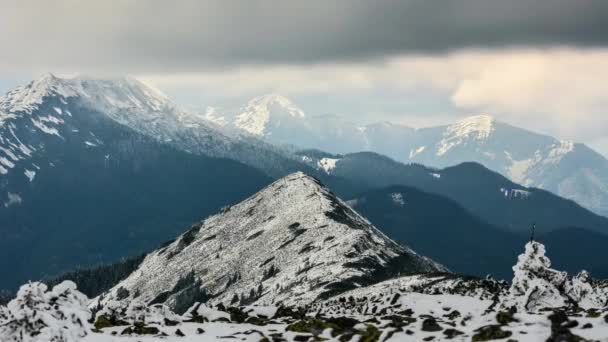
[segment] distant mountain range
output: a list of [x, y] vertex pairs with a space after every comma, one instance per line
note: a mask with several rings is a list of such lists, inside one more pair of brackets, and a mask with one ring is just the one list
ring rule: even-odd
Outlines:
[[608, 218], [596, 214], [582, 207], [573, 201], [565, 199], [545, 190], [521, 186], [477, 163], [463, 163], [456, 166], [440, 169], [431, 168], [418, 164], [403, 164], [381, 155], [371, 152], [364, 152], [342, 155], [331, 155], [321, 151], [299, 151], [301, 159], [308, 164], [336, 177], [348, 180], [352, 183], [371, 189], [399, 185], [414, 187], [423, 191], [440, 195], [454, 200], [474, 215], [489, 223], [510, 231], [528, 234], [532, 224], [536, 222], [538, 232], [542, 233], [565, 227], [584, 227], [604, 234], [608, 234]]
[[288, 99], [282, 96], [271, 94], [253, 99], [241, 108], [223, 113], [219, 109], [206, 114], [207, 119], [234, 130], [241, 131], [277, 144], [285, 144], [343, 154], [364, 151], [376, 152], [405, 163], [413, 162], [441, 168], [471, 161], [478, 162], [520, 184], [544, 189], [573, 200], [601, 215], [608, 216], [608, 160], [587, 146], [536, 133], [500, 122], [487, 115], [473, 116], [451, 125], [417, 129], [397, 124], [383, 122], [366, 125], [361, 125], [334, 115], [312, 116], [307, 115]]
[[[302, 117], [302, 112], [274, 96], [259, 99], [236, 120], [220, 119], [219, 112], [200, 115], [182, 110], [161, 93], [136, 80], [128, 78], [103, 80], [81, 77], [66, 79], [47, 75], [15, 90], [0, 99], [0, 270], [17, 270], [0, 279], [0, 288], [11, 288], [24, 281], [53, 275], [81, 266], [89, 266], [152, 250], [190, 224], [228, 205], [242, 200], [277, 179], [299, 170], [319, 179], [343, 199], [360, 199], [378, 189], [396, 185], [409, 186], [433, 195], [426, 204], [436, 201], [442, 213], [447, 215], [456, 203], [463, 212], [451, 213], [460, 219], [454, 229], [477, 231], [491, 226], [504, 231], [486, 235], [487, 240], [512, 235], [525, 236], [532, 222], [537, 222], [539, 234], [554, 234], [556, 243], [564, 239], [563, 229], [568, 228], [579, 238], [587, 240], [608, 235], [608, 219], [594, 214], [574, 203], [542, 190], [521, 186], [473, 162], [439, 170], [419, 165], [406, 165], [381, 155], [369, 152], [340, 155], [311, 150], [298, 152], [296, 147], [277, 146], [254, 132], [265, 132], [276, 108], [287, 108], [287, 117]], [[393, 221], [382, 221], [383, 213], [368, 211], [374, 225], [391, 235], [394, 230]], [[482, 265], [454, 258], [453, 267], [478, 274], [486, 270]], [[401, 133], [389, 135], [391, 125], [377, 125], [378, 142], [381, 137], [402, 137]], [[257, 122], [259, 107], [271, 109], [267, 121]], [[458, 246], [444, 246], [446, 255], [460, 252]], [[232, 128], [230, 122], [234, 122], [251, 130]], [[424, 240], [410, 239], [425, 249]], [[599, 260], [595, 268], [601, 271], [605, 265]], [[349, 130], [335, 133], [354, 137]], [[439, 252], [428, 249], [428, 254], [442, 256]], [[462, 227], [468, 222], [477, 228]], [[439, 227], [440, 220], [430, 222]]]
[[[392, 186], [363, 193], [346, 202], [371, 221], [393, 240], [412, 246], [419, 252], [435, 260], [439, 260], [450, 269], [458, 272], [482, 277], [489, 274], [500, 279], [510, 279], [514, 276], [510, 266], [517, 257], [522, 245], [530, 239], [530, 232], [517, 233], [508, 231], [502, 227], [486, 223], [454, 201], [440, 195], [421, 191], [414, 187], [402, 186]], [[556, 266], [572, 273], [585, 269], [600, 278], [608, 278], [608, 266], [604, 261], [608, 255], [603, 249], [608, 241], [608, 235], [598, 233], [582, 228], [561, 228], [548, 232], [535, 234], [535, 239], [551, 246], [550, 255]]]

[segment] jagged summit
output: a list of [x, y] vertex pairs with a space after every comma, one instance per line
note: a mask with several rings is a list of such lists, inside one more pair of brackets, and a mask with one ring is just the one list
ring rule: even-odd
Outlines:
[[251, 100], [242, 108], [238, 112], [235, 117], [234, 124], [237, 128], [241, 129], [253, 135], [262, 136], [272, 133], [272, 126], [290, 125], [289, 120], [299, 120], [305, 118], [304, 112], [296, 106], [287, 98], [281, 95], [275, 94], [262, 95]]
[[116, 298], [119, 292], [130, 294], [126, 300], [138, 299], [144, 302], [162, 302], [179, 311], [197, 301], [228, 304], [271, 303], [309, 303], [318, 298], [322, 298], [400, 274], [441, 271], [447, 271], [444, 267], [401, 246], [389, 239], [312, 177], [298, 171], [280, 179], [243, 202], [230, 207], [194, 226], [172, 243], [148, 255], [138, 269], [113, 289], [107, 299]]
[[486, 115], [480, 115], [476, 116], [470, 116], [454, 124], [447, 126], [443, 134], [443, 138], [437, 145], [437, 156], [442, 156], [456, 146], [465, 144], [470, 140], [483, 141], [489, 138], [495, 128], [495, 121], [493, 117]]
[[7, 113], [31, 112], [41, 105], [45, 97], [57, 96], [66, 104], [67, 98], [77, 98], [98, 110], [108, 110], [114, 112], [125, 109], [137, 109], [141, 111], [158, 111], [172, 105], [166, 96], [162, 92], [131, 77], [109, 78], [96, 78], [85, 75], [68, 78], [61, 78], [48, 73], [26, 85], [18, 87], [8, 92], [6, 96], [0, 98], [0, 111]]

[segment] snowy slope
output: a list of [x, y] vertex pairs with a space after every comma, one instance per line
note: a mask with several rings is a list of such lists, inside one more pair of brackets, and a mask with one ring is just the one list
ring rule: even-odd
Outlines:
[[[231, 160], [187, 153], [164, 141], [166, 137], [178, 137], [190, 119], [161, 94], [133, 79], [98, 80], [82, 77], [67, 79], [47, 75], [26, 85], [16, 88], [0, 99], [0, 263], [0, 267], [5, 273], [0, 279], [0, 288], [13, 288], [24, 281], [57, 274], [75, 267], [113, 261], [120, 257], [151, 250], [179, 232], [182, 226], [218, 210], [221, 206], [241, 200], [269, 183], [271, 179], [258, 170]], [[188, 135], [202, 147], [207, 142], [210, 154], [231, 154], [231, 147], [246, 153], [245, 143], [229, 138], [210, 128], [204, 119], [205, 124], [191, 130], [199, 135]], [[200, 201], [201, 190], [207, 197], [205, 201]]]
[[[82, 142], [93, 148], [101, 143], [90, 137], [89, 132], [80, 132], [77, 126], [69, 122], [73, 120], [72, 114], [84, 110], [100, 114], [118, 123], [161, 142], [190, 153], [233, 159], [257, 168], [274, 177], [280, 177], [303, 167], [285, 151], [258, 139], [250, 134], [242, 134], [221, 126], [221, 121], [213, 122], [213, 109], [201, 115], [187, 111], [174, 104], [159, 90], [130, 77], [106, 79], [81, 76], [70, 78], [61, 78], [48, 74], [26, 85], [17, 88], [0, 98], [0, 162], [0, 177], [13, 169], [24, 177], [35, 178], [36, 166], [29, 163], [17, 168], [15, 161], [30, 160], [46, 144], [31, 135], [60, 141], [68, 136], [83, 134]], [[293, 115], [300, 115], [295, 108]]]
[[100, 308], [97, 299], [85, 306], [87, 298], [77, 291], [74, 283], [66, 280], [49, 291], [44, 284], [30, 283], [22, 286], [17, 296], [5, 307], [0, 306], [0, 339], [12, 341], [124, 341], [220, 341], [228, 339], [247, 341], [404, 341], [477, 341], [501, 340], [534, 341], [608, 341], [608, 315], [607, 310], [608, 288], [604, 282], [594, 281], [586, 271], [574, 277], [550, 268], [550, 262], [544, 254], [545, 246], [533, 241], [528, 243], [514, 266], [515, 274], [512, 284], [488, 278], [482, 279], [450, 274], [423, 274], [399, 277], [344, 292], [329, 298], [320, 298], [303, 307], [296, 301], [262, 305], [237, 303], [212, 305], [198, 302], [189, 307], [184, 314], [177, 314], [161, 303], [146, 305], [143, 300], [127, 299], [128, 291], [122, 288], [122, 301], [109, 300]]
[[[171, 244], [148, 255], [138, 269], [114, 288], [103, 300], [107, 301], [118, 296], [119, 291], [127, 290], [129, 300], [135, 297], [144, 302], [161, 302], [179, 310], [191, 305], [193, 288], [202, 290], [209, 302], [229, 304], [276, 303], [305, 304], [352, 288], [366, 285], [397, 274], [444, 271], [444, 267], [401, 246], [389, 239], [320, 184], [317, 180], [302, 173], [294, 173], [277, 181], [245, 201], [228, 208], [196, 225]], [[177, 283], [189, 275], [190, 279], [187, 285]]]
[[119, 123], [162, 141], [171, 141], [183, 127], [196, 127], [219, 145], [227, 144], [228, 138], [206, 126], [207, 121], [185, 113], [172, 104], [162, 93], [132, 78], [125, 78], [105, 80], [77, 77], [69, 79], [58, 78], [51, 74], [46, 74], [40, 78], [9, 92], [0, 99], [0, 174], [7, 174], [19, 163], [25, 166], [14, 171], [23, 173], [29, 180], [34, 180], [37, 166], [26, 161], [44, 152], [45, 140], [60, 141], [68, 139], [67, 135], [81, 135], [82, 143], [93, 148], [104, 143], [95, 138], [95, 132], [81, 132], [75, 123], [72, 112], [76, 113], [84, 109], [100, 113]]
[[593, 213], [572, 201], [558, 196], [545, 190], [523, 186], [515, 183], [503, 176], [477, 163], [463, 163], [455, 166], [437, 169], [413, 163], [404, 164], [373, 152], [363, 152], [341, 155], [333, 155], [312, 150], [297, 152], [301, 160], [320, 171], [369, 189], [399, 185], [414, 187], [423, 191], [438, 194], [452, 199], [476, 216], [493, 225], [517, 232], [522, 232], [527, 235], [531, 222], [536, 222], [542, 233], [561, 228], [580, 227], [606, 234], [608, 230], [608, 218]]
[[398, 158], [403, 161], [422, 163], [429, 166], [444, 167], [467, 161], [473, 161], [481, 163], [485, 166], [504, 175], [516, 183], [548, 190], [566, 198], [574, 200], [585, 207], [603, 215], [608, 215], [608, 160], [592, 150], [588, 146], [535, 133], [500, 122], [489, 116], [477, 116], [468, 118], [449, 126], [418, 130], [417, 145], [412, 147], [409, 158]]
[[282, 128], [299, 125], [298, 121], [305, 118], [303, 111], [298, 108], [288, 99], [282, 96], [274, 94], [270, 94], [252, 99], [246, 106], [241, 109], [239, 114], [235, 116], [234, 125], [237, 127], [244, 130], [253, 135], [265, 136], [272, 135], [274, 128]]

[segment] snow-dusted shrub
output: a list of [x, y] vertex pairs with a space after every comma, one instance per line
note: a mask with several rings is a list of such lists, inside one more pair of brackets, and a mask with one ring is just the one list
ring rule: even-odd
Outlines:
[[171, 325], [171, 322], [181, 322], [181, 317], [173, 312], [167, 305], [161, 304], [155, 304], [148, 307], [147, 309], [145, 321], [146, 324], [150, 324]]
[[102, 328], [117, 325], [144, 324], [155, 324], [164, 325], [170, 322], [181, 322], [181, 317], [173, 312], [167, 305], [161, 304], [147, 305], [143, 302], [137, 299], [131, 300], [124, 300], [120, 301], [111, 299], [107, 301], [99, 311], [96, 316], [96, 320], [98, 327]]
[[508, 294], [503, 300], [502, 306], [506, 307], [515, 306], [522, 311], [534, 311], [545, 308], [555, 308], [570, 305], [576, 305], [586, 308], [600, 308], [606, 305], [607, 295], [606, 291], [594, 286], [591, 277], [588, 272], [583, 271], [571, 279], [566, 272], [562, 272], [552, 269], [550, 260], [545, 255], [546, 251], [544, 245], [534, 240], [526, 244], [525, 252], [519, 256], [517, 264], [513, 267], [514, 277]]
[[127, 310], [129, 306], [130, 302], [126, 300], [120, 301], [111, 299], [106, 301], [96, 315], [97, 319], [101, 316], [105, 316], [113, 321], [124, 320], [127, 316]]
[[139, 323], [164, 325], [168, 322], [181, 322], [181, 317], [173, 312], [167, 305], [161, 304], [156, 304], [148, 306], [144, 303], [138, 300], [134, 300], [129, 303], [124, 319], [134, 324]]
[[51, 291], [47, 291], [47, 285], [38, 282], [30, 283], [22, 286], [19, 290], [15, 299], [9, 302], [6, 308], [0, 310], [0, 316], [5, 316], [0, 327], [0, 340], [8, 342], [9, 341], [29, 342], [40, 341], [64, 342], [79, 341], [90, 332], [87, 322], [90, 314], [86, 306], [88, 298], [76, 289], [76, 285], [70, 281], [65, 281], [54, 287]]
[[601, 308], [608, 305], [608, 293], [605, 288], [601, 288], [594, 286], [593, 281], [589, 272], [583, 270], [577, 275], [571, 279], [571, 281], [567, 282], [565, 286], [565, 294], [581, 307], [586, 308]]
[[139, 300], [131, 300], [128, 305], [125, 313], [125, 317], [129, 321], [133, 323], [146, 323], [146, 319], [147, 307], [145, 303]]
[[230, 321], [230, 314], [224, 311], [221, 311], [200, 303], [196, 303], [191, 307], [190, 307], [182, 317], [185, 321], [192, 320], [196, 320], [212, 321], [221, 320]]
[[533, 241], [526, 244], [524, 253], [519, 256], [517, 264], [513, 266], [514, 276], [506, 303], [512, 304], [523, 310], [532, 311], [546, 307], [557, 307], [564, 306], [566, 303], [560, 291], [568, 279], [567, 273], [558, 271], [550, 268], [551, 264], [550, 260], [545, 255], [545, 247], [540, 243]]

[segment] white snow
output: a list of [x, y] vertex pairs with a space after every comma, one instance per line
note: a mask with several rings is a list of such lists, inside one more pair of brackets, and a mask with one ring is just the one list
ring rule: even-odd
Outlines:
[[510, 189], [502, 188], [501, 187], [500, 192], [504, 194], [505, 197], [512, 199], [517, 199], [517, 198], [521, 199], [525, 199], [532, 195], [531, 191], [520, 189]]
[[21, 286], [15, 299], [9, 302], [5, 310], [0, 306], [0, 341], [38, 342], [58, 341], [69, 342], [78, 342], [91, 333], [88, 321], [90, 314], [86, 307], [87, 297], [76, 290], [76, 285], [70, 281], [65, 281], [55, 286], [51, 291], [47, 291], [47, 286], [41, 283], [35, 282]]
[[36, 127], [41, 131], [47, 134], [56, 136], [61, 137], [61, 136], [56, 128], [47, 126], [41, 121], [39, 121], [33, 118], [30, 119], [34, 126]]
[[404, 197], [402, 193], [391, 193], [390, 196], [392, 200], [396, 205], [401, 206], [401, 207], [405, 205]]
[[270, 94], [257, 97], [248, 102], [246, 106], [239, 111], [239, 114], [235, 115], [234, 125], [239, 128], [253, 135], [259, 136], [263, 136], [267, 134], [267, 125], [270, 120], [271, 116], [276, 116], [278, 120], [303, 119], [305, 116], [304, 112], [293, 104], [288, 98], [277, 94]]
[[410, 159], [414, 158], [414, 157], [423, 152], [426, 148], [426, 146], [421, 146], [414, 150], [411, 150], [409, 156]]
[[[328, 282], [336, 282], [365, 274], [374, 266], [363, 269], [348, 267], [346, 261], [354, 263], [358, 260], [375, 260], [381, 266], [400, 253], [410, 254], [413, 262], [412, 266], [425, 270], [447, 270], [442, 266], [419, 255], [407, 248], [399, 247], [344, 203], [332, 195], [314, 179], [301, 173], [295, 173], [281, 179], [244, 201], [225, 210], [192, 227], [188, 244], [183, 243], [184, 235], [165, 248], [152, 252], [134, 273], [114, 288], [124, 287], [132, 293], [139, 292], [141, 300], [150, 301], [164, 291], [172, 289], [183, 274], [193, 271], [200, 280], [207, 293], [215, 295], [210, 303], [221, 303], [228, 304], [234, 299], [242, 301], [254, 295], [253, 304], [264, 305], [282, 303], [308, 303], [327, 290], [324, 286], [313, 285]], [[333, 210], [339, 210], [340, 222], [331, 219]], [[276, 275], [264, 277], [272, 268], [280, 270]], [[358, 244], [366, 245], [364, 249], [357, 249]], [[102, 301], [112, 300], [107, 296]]]
[[13, 205], [18, 205], [22, 203], [22, 199], [20, 195], [17, 193], [15, 193], [7, 192], [7, 200], [4, 204], [4, 206], [8, 208], [9, 207]]
[[[528, 177], [528, 172], [536, 163], [535, 159], [530, 158], [521, 160], [514, 160], [509, 152], [505, 151], [506, 158], [511, 164], [508, 168], [507, 172], [507, 176], [513, 181], [528, 187], [531, 183], [531, 181]], [[538, 151], [537, 155], [539, 155], [540, 152]]]
[[64, 120], [50, 115], [46, 116], [40, 116], [39, 119], [40, 121], [50, 123], [57, 124], [55, 125], [64, 123]]
[[61, 115], [62, 113], [62, 109], [58, 107], [53, 107], [53, 108], [57, 113]]
[[325, 171], [327, 174], [331, 174], [332, 170], [334, 170], [336, 166], [337, 162], [341, 159], [327, 158], [323, 158], [318, 161], [318, 167]]
[[[118, 301], [112, 298], [116, 293], [116, 287], [100, 301], [104, 304], [94, 317], [124, 321], [117, 326], [105, 327], [95, 333], [89, 321], [90, 309], [98, 307], [100, 298], [88, 302], [72, 282], [66, 281], [48, 291], [46, 285], [35, 282], [22, 286], [17, 295], [6, 307], [0, 306], [0, 340], [31, 342], [55, 341], [118, 342], [170, 341], [175, 342], [240, 340], [244, 341], [277, 340], [294, 341], [298, 340], [359, 341], [367, 329], [380, 332], [379, 341], [471, 341], [483, 329], [490, 327], [505, 334], [501, 340], [534, 341], [548, 341], [554, 331], [567, 332], [591, 340], [608, 341], [608, 324], [605, 320], [605, 307], [608, 297], [608, 286], [593, 281], [589, 273], [583, 271], [573, 277], [553, 269], [542, 244], [531, 240], [517, 260], [511, 285], [489, 278], [481, 279], [445, 273], [422, 274], [399, 277], [340, 293], [325, 299], [312, 296], [308, 307], [297, 307], [301, 302], [282, 301], [276, 304], [233, 306], [228, 308], [218, 305], [195, 303], [180, 317], [163, 304], [146, 305], [145, 289], [137, 288], [144, 297]], [[290, 317], [287, 311], [295, 312], [300, 309], [307, 321], [354, 320], [352, 331], [341, 332], [323, 329], [298, 332], [288, 331], [291, 324], [303, 319]], [[214, 259], [200, 255], [187, 255], [189, 263], [162, 265], [160, 269], [140, 268], [133, 273], [141, 277], [145, 274], [177, 273], [167, 276], [172, 277], [197, 267], [194, 262], [201, 261], [208, 273], [223, 265], [209, 262]], [[258, 214], [251, 207], [267, 216], [265, 198], [259, 193], [243, 203], [226, 209], [223, 215], [235, 214], [242, 219], [244, 213]], [[267, 195], [278, 196], [279, 204], [299, 196], [291, 191], [281, 194], [301, 178], [288, 178], [274, 183]], [[232, 264], [226, 268], [236, 271], [240, 278], [247, 278], [259, 268], [247, 263], [253, 257], [241, 249], [237, 254], [246, 267], [239, 268]], [[198, 233], [197, 240], [214, 241], [213, 236], [226, 230], [238, 222], [233, 221], [217, 230], [205, 225]], [[294, 284], [281, 283], [287, 295], [298, 295], [300, 282], [307, 282], [306, 291], [315, 291], [309, 274]], [[158, 334], [142, 335], [126, 332], [137, 323], [158, 330]], [[550, 319], [554, 312], [563, 312], [565, 320], [558, 331]], [[147, 266], [162, 253], [170, 253], [175, 250], [171, 246], [148, 256], [143, 264]], [[326, 267], [322, 271], [339, 280], [344, 271], [334, 267]], [[262, 260], [272, 254], [272, 245], [260, 251]], [[199, 250], [208, 250], [212, 245], [197, 245], [196, 240], [192, 246]], [[300, 191], [314, 185], [307, 182], [295, 185]], [[304, 208], [306, 217], [311, 215], [298, 200], [293, 211]], [[287, 256], [293, 259], [300, 258], [291, 250]], [[242, 231], [234, 230], [226, 233], [242, 236]], [[289, 269], [283, 262], [279, 275]], [[346, 241], [340, 241], [330, 248], [339, 248]], [[143, 285], [154, 287], [160, 285], [154, 281]], [[339, 226], [323, 227], [333, 232]], [[317, 203], [321, 212], [325, 209], [322, 203]], [[303, 224], [326, 222], [313, 220]], [[169, 258], [183, 258], [179, 253]], [[224, 279], [213, 275], [217, 282]], [[283, 214], [286, 207], [277, 209]], [[256, 230], [263, 225], [254, 224]], [[219, 224], [213, 218], [211, 224]], [[233, 316], [234, 310], [241, 314]]]
[[36, 174], [36, 171], [25, 169], [24, 173], [25, 175], [29, 180], [31, 182], [33, 181]]
[[571, 141], [561, 141], [557, 144], [553, 144], [547, 156], [543, 161], [544, 164], [556, 164], [560, 162], [564, 157], [566, 155], [573, 151], [574, 151], [574, 143]]
[[210, 107], [207, 107], [205, 112], [203, 115], [204, 118], [222, 127], [227, 125], [228, 121], [224, 116], [220, 116], [220, 115], [217, 108], [209, 106]]
[[8, 168], [12, 168], [16, 165], [5, 157], [0, 157], [0, 164]]
[[466, 118], [455, 124], [448, 126], [443, 134], [443, 138], [437, 145], [437, 149], [436, 156], [444, 156], [449, 150], [458, 145], [465, 144], [471, 139], [479, 141], [483, 141], [489, 138], [494, 129], [494, 120], [491, 116], [483, 115]]
[[301, 156], [301, 160], [306, 163], [310, 163], [314, 160], [310, 157], [306, 156]]

